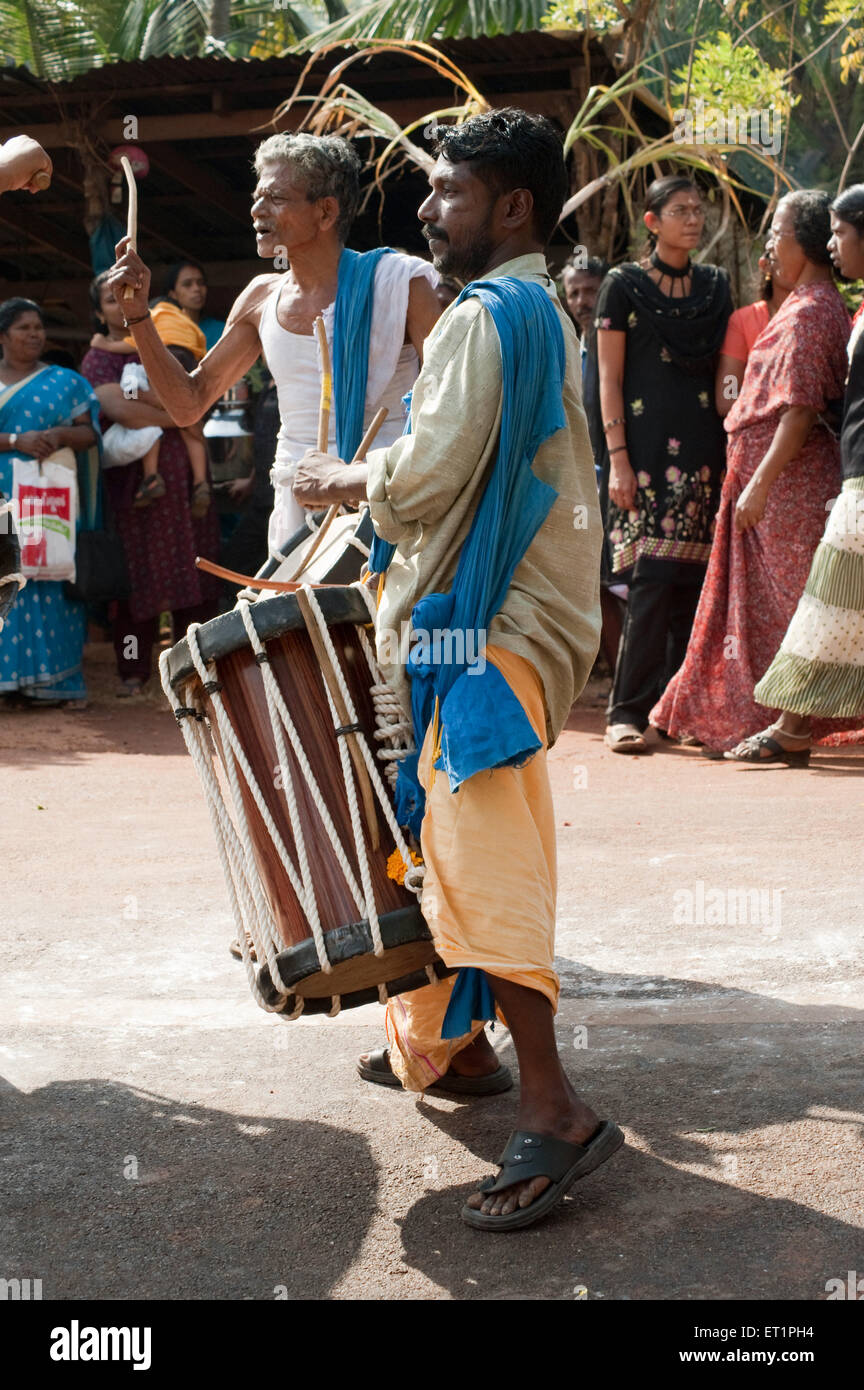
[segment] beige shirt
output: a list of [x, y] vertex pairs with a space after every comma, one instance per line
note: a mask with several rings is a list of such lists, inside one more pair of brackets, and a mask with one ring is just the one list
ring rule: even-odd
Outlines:
[[[502, 408], [502, 372], [499, 340], [492, 317], [475, 296], [445, 311], [425, 343], [424, 364], [413, 391], [410, 434], [368, 456], [368, 498], [376, 533], [398, 547], [386, 576], [376, 622], [379, 661], [408, 708], [410, 704], [404, 667], [405, 640], [414, 604], [427, 593], [447, 592], [496, 455]], [[532, 464], [535, 475], [556, 489], [558, 497], [515, 572], [502, 606], [490, 625], [488, 641], [527, 659], [537, 670], [543, 684], [549, 744], [557, 738], [573, 702], [585, 684], [599, 646], [599, 575], [602, 532], [593, 459], [582, 401], [578, 339], [539, 254], [529, 254], [500, 265], [487, 279], [510, 276], [543, 284], [557, 308], [564, 332], [566, 359], [563, 401], [567, 424], [540, 447]]]

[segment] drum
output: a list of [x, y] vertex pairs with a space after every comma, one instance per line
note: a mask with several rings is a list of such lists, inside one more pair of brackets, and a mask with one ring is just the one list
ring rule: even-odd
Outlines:
[[[392, 689], [383, 681], [370, 639], [372, 596], [361, 586], [314, 589], [305, 584], [296, 592], [250, 602], [241, 598], [234, 610], [197, 627], [160, 658], [161, 679], [205, 787], [252, 989], [262, 1007], [295, 1017], [301, 1012], [335, 1012], [417, 988], [445, 973], [418, 905], [423, 871], [396, 821], [391, 796], [399, 761], [410, 751], [411, 728]], [[258, 956], [257, 974], [250, 960], [244, 934], [249, 931]]]
[[13, 504], [3, 498], [0, 492], [0, 630], [6, 616], [10, 610], [20, 589], [25, 582], [21, 569], [21, 556], [19, 539], [14, 520]]
[[[358, 512], [348, 512], [335, 518], [315, 551], [308, 568], [303, 570], [302, 577], [310, 583], [348, 585], [359, 579], [362, 567], [368, 558], [374, 537], [373, 524], [367, 507]], [[286, 542], [281, 551], [281, 562], [272, 557], [258, 572], [256, 577], [278, 580], [290, 579], [296, 573], [301, 562], [315, 543], [317, 529], [327, 513], [320, 512], [310, 515], [311, 525], [304, 525]]]

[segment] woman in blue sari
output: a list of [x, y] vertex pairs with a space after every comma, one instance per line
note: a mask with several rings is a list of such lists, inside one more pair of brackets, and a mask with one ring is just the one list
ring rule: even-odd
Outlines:
[[[15, 457], [28, 456], [42, 460], [64, 446], [75, 450], [78, 461], [79, 514], [98, 526], [98, 457], [93, 458], [98, 437], [98, 402], [88, 382], [76, 372], [40, 361], [46, 338], [41, 309], [30, 300], [15, 297], [0, 305], [0, 493], [12, 498]], [[63, 582], [30, 579], [15, 601], [0, 634], [0, 695], [21, 695], [34, 702], [79, 702], [86, 699], [81, 657], [86, 636], [86, 604], [65, 597]]]

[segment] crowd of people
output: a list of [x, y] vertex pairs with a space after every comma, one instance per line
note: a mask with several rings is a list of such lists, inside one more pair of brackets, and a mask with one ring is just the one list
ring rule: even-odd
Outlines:
[[[648, 240], [642, 260], [613, 266], [597, 258], [573, 257], [558, 278], [560, 297], [579, 335], [582, 387], [604, 522], [601, 564], [602, 651], [613, 673], [605, 740], [614, 753], [650, 753], [649, 729], [717, 757], [806, 764], [813, 741], [859, 727], [864, 705], [859, 528], [863, 468], [855, 462], [862, 369], [852, 353], [858, 338], [836, 284], [864, 273], [864, 186], [852, 187], [832, 202], [825, 192], [797, 190], [779, 201], [768, 235], [754, 300], [734, 310], [726, 270], [694, 259], [704, 233], [705, 209], [700, 189], [685, 175], [657, 178], [647, 192], [643, 217]], [[291, 444], [291, 418], [299, 438], [317, 406], [316, 362], [294, 359], [306, 341], [262, 317], [258, 346], [291, 357], [292, 398], [282, 400], [266, 371], [254, 418], [254, 464], [248, 476], [214, 487], [200, 419], [179, 428], [149, 381], [107, 270], [90, 285], [95, 334], [77, 372], [46, 360], [44, 314], [31, 300], [10, 299], [0, 307], [0, 491], [13, 495], [15, 457], [43, 459], [72, 448], [77, 460], [80, 528], [107, 526], [122, 539], [125, 581], [100, 614], [111, 623], [120, 694], [135, 693], [151, 676], [161, 614], [170, 614], [175, 634], [227, 607], [233, 591], [194, 564], [198, 555], [251, 574], [303, 521], [290, 487], [299, 453]], [[21, 595], [0, 634], [0, 694], [17, 701], [85, 706], [82, 652], [88, 625], [87, 602], [67, 582], [36, 579]], [[158, 336], [186, 373], [194, 370], [223, 334], [223, 321], [205, 317], [207, 282], [202, 266], [186, 262], [169, 267], [149, 311]], [[437, 300], [389, 370], [394, 430], [402, 429], [398, 403], [418, 367], [417, 351], [436, 316], [460, 291], [459, 281], [432, 275]], [[312, 387], [299, 415], [297, 382], [307, 368]], [[415, 261], [413, 277], [432, 268]]]
[[833, 200], [824, 191], [796, 190], [778, 202], [759, 264], [762, 283], [756, 300], [734, 311], [725, 270], [691, 259], [703, 236], [705, 212], [699, 188], [685, 176], [656, 179], [647, 191], [644, 220], [649, 242], [642, 260], [612, 267], [580, 260], [562, 274], [562, 293], [582, 336], [584, 396], [601, 488], [605, 535], [603, 568], [605, 651], [615, 653], [605, 741], [615, 753], [650, 753], [649, 726], [665, 738], [701, 747], [707, 756], [763, 763], [807, 764], [811, 743], [864, 728], [864, 514], [861, 509], [864, 465], [860, 457], [861, 361], [856, 359], [861, 310], [851, 322], [836, 280], [857, 281], [864, 273], [864, 185], [853, 186]]

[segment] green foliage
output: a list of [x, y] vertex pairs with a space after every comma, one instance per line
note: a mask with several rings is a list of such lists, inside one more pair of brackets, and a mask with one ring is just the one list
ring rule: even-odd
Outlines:
[[415, 41], [462, 36], [491, 35], [538, 29], [549, 0], [372, 0], [350, 11], [347, 16], [317, 31], [299, 45], [304, 48], [316, 48], [335, 43], [389, 39]]
[[701, 41], [695, 49], [690, 70], [685, 66], [678, 70], [671, 85], [672, 95], [691, 104], [696, 99], [704, 100], [706, 106], [721, 108], [741, 107], [746, 110], [774, 110], [786, 116], [798, 98], [790, 93], [785, 73], [772, 67], [747, 43], [735, 44], [730, 34], [721, 31], [713, 39]]
[[848, 25], [841, 42], [840, 55], [838, 64], [841, 78], [844, 83], [850, 80], [864, 81], [864, 4], [859, 0], [830, 0], [821, 21], [823, 25], [835, 28], [843, 24]]
[[623, 22], [622, 7], [613, 0], [553, 0], [541, 22], [541, 28], [550, 30], [571, 29], [580, 32], [587, 30], [594, 32], [601, 32]]

